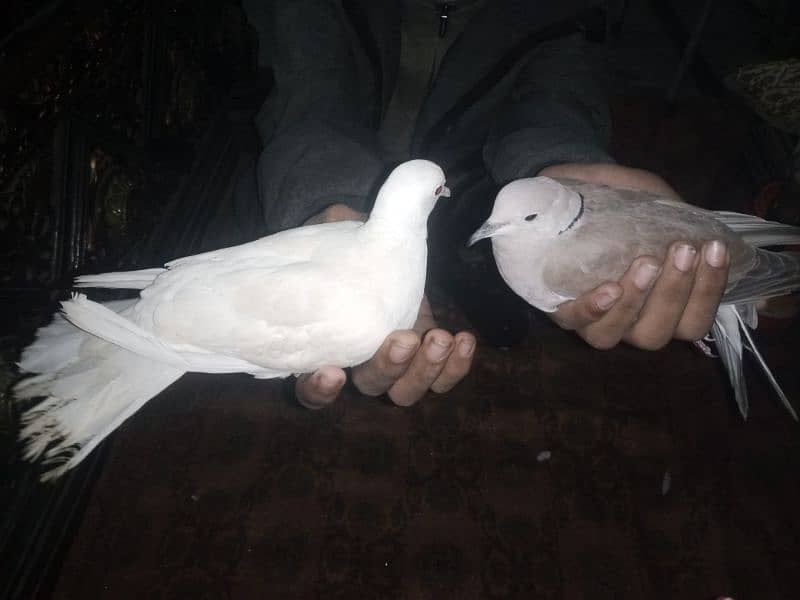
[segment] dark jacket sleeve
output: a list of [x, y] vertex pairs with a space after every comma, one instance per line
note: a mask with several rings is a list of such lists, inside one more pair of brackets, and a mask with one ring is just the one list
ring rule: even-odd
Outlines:
[[498, 184], [504, 184], [515, 179], [533, 176], [546, 166], [568, 162], [614, 162], [608, 151], [611, 135], [611, 122], [606, 93], [607, 68], [603, 59], [603, 47], [585, 41], [580, 33], [563, 38], [543, 43], [533, 50], [527, 62], [518, 74], [510, 96], [498, 114], [484, 146], [483, 156], [487, 169]]

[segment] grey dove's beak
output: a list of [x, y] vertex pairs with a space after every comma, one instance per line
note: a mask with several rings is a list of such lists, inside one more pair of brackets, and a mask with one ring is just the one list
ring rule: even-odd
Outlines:
[[472, 246], [478, 241], [485, 238], [489, 238], [495, 235], [508, 224], [504, 222], [496, 222], [486, 221], [479, 229], [475, 231], [468, 241], [467, 246]]

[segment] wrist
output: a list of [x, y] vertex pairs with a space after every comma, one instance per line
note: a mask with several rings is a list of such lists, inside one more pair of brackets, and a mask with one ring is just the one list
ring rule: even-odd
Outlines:
[[658, 194], [676, 200], [680, 199], [678, 194], [665, 180], [655, 173], [646, 170], [624, 166], [613, 163], [561, 163], [546, 167], [538, 172], [538, 176], [573, 179], [586, 182], [607, 185], [613, 187], [636, 189]]

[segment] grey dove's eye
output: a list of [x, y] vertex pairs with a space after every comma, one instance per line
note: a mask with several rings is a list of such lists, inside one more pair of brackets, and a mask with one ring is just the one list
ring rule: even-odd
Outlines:
[[536, 213], [532, 213], [532, 214], [527, 215], [524, 219], [529, 222], [534, 220], [538, 215]]

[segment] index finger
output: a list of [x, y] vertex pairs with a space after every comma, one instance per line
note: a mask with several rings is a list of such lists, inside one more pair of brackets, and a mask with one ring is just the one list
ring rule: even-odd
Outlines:
[[552, 316], [553, 320], [565, 330], [580, 330], [600, 320], [614, 305], [622, 295], [623, 289], [620, 285], [614, 282], [606, 282], [592, 290], [572, 300], [561, 304]]
[[378, 396], [386, 392], [406, 371], [420, 345], [420, 336], [412, 330], [399, 330], [391, 333], [386, 339], [372, 358], [365, 363], [352, 369], [352, 382], [360, 392], [370, 396]]
[[295, 384], [295, 394], [298, 401], [304, 407], [315, 410], [322, 408], [332, 403], [338, 396], [346, 381], [346, 375], [343, 370], [335, 367], [322, 367], [313, 373], [300, 375]]
[[726, 287], [730, 262], [730, 255], [724, 243], [718, 240], [704, 244], [701, 250], [702, 259], [698, 265], [693, 287], [687, 304], [676, 330], [676, 337], [683, 340], [692, 341], [700, 339], [710, 330]]

